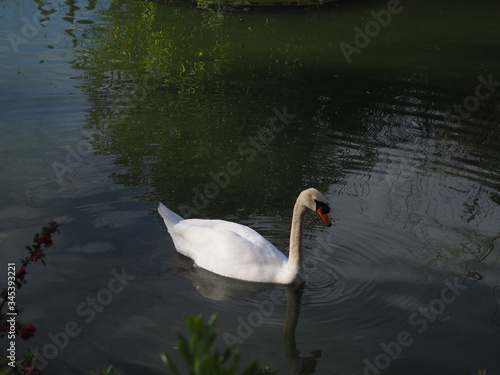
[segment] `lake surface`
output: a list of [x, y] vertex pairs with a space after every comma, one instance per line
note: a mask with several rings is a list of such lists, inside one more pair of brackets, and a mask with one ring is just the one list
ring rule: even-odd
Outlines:
[[[40, 227], [54, 219], [65, 224], [46, 256], [47, 266], [30, 265], [25, 286], [17, 294], [17, 304], [26, 308], [19, 320], [38, 326], [35, 337], [17, 346], [20, 355], [26, 347], [38, 347], [46, 374], [87, 374], [111, 363], [120, 374], [165, 374], [159, 355], [165, 351], [177, 358], [175, 330], [184, 330], [183, 314], [217, 314], [218, 346], [235, 343], [245, 363], [255, 358], [282, 374], [470, 374], [486, 368], [488, 374], [500, 374], [500, 4], [496, 1], [352, 1], [305, 8], [240, 8], [164, 1], [17, 1], [0, 1], [0, 156], [0, 241], [2, 265], [20, 258]], [[178, 255], [156, 209], [159, 201], [186, 217], [220, 218], [253, 227], [286, 253], [293, 202], [300, 191], [312, 186], [322, 191], [331, 203], [333, 226], [327, 229], [313, 214], [305, 219], [305, 288], [257, 288], [253, 285], [232, 282], [196, 269]], [[76, 334], [63, 340], [68, 323]]]

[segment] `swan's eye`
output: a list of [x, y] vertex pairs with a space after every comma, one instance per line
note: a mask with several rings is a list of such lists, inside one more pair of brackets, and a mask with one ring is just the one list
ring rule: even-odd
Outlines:
[[323, 202], [315, 200], [316, 205], [316, 209], [317, 213], [318, 211], [322, 213], [322, 214], [326, 214], [330, 213], [330, 209], [329, 205]]

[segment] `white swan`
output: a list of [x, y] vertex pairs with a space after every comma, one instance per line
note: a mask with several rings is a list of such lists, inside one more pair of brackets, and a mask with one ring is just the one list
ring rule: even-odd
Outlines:
[[301, 265], [303, 217], [307, 208], [316, 211], [326, 225], [330, 226], [331, 222], [328, 216], [330, 209], [324, 196], [317, 190], [312, 187], [300, 193], [294, 207], [291, 227], [289, 259], [267, 240], [251, 228], [238, 224], [221, 220], [184, 219], [160, 203], [158, 209], [172, 238], [178, 252], [192, 259], [197, 266], [226, 277], [253, 282], [284, 284], [290, 284], [296, 279]]

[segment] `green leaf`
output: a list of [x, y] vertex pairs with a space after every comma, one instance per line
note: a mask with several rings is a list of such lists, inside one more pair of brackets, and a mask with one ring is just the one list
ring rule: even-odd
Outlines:
[[167, 368], [168, 370], [172, 371], [175, 375], [179, 375], [181, 374], [173, 362], [171, 361], [166, 353], [162, 353], [161, 357], [162, 361]]
[[98, 374], [92, 373], [90, 374], [93, 375], [113, 375], [114, 373], [114, 369], [112, 365], [110, 365], [107, 369], [103, 367], [104, 368], [101, 368]]
[[177, 346], [180, 354], [182, 358], [188, 365], [192, 366], [194, 362], [194, 356], [189, 345], [186, 340], [183, 336], [181, 336], [177, 343]]
[[211, 330], [214, 327], [217, 320], [217, 316], [216, 314], [212, 314], [207, 323], [207, 325]]
[[256, 360], [254, 360], [242, 373], [241, 375], [255, 375], [258, 369], [258, 364]]

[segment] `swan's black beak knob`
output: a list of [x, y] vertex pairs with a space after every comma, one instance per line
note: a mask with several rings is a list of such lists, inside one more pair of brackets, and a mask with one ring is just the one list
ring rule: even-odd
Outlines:
[[332, 224], [328, 214], [330, 212], [330, 208], [329, 205], [323, 202], [316, 201], [316, 211], [326, 226], [327, 225], [329, 228]]

